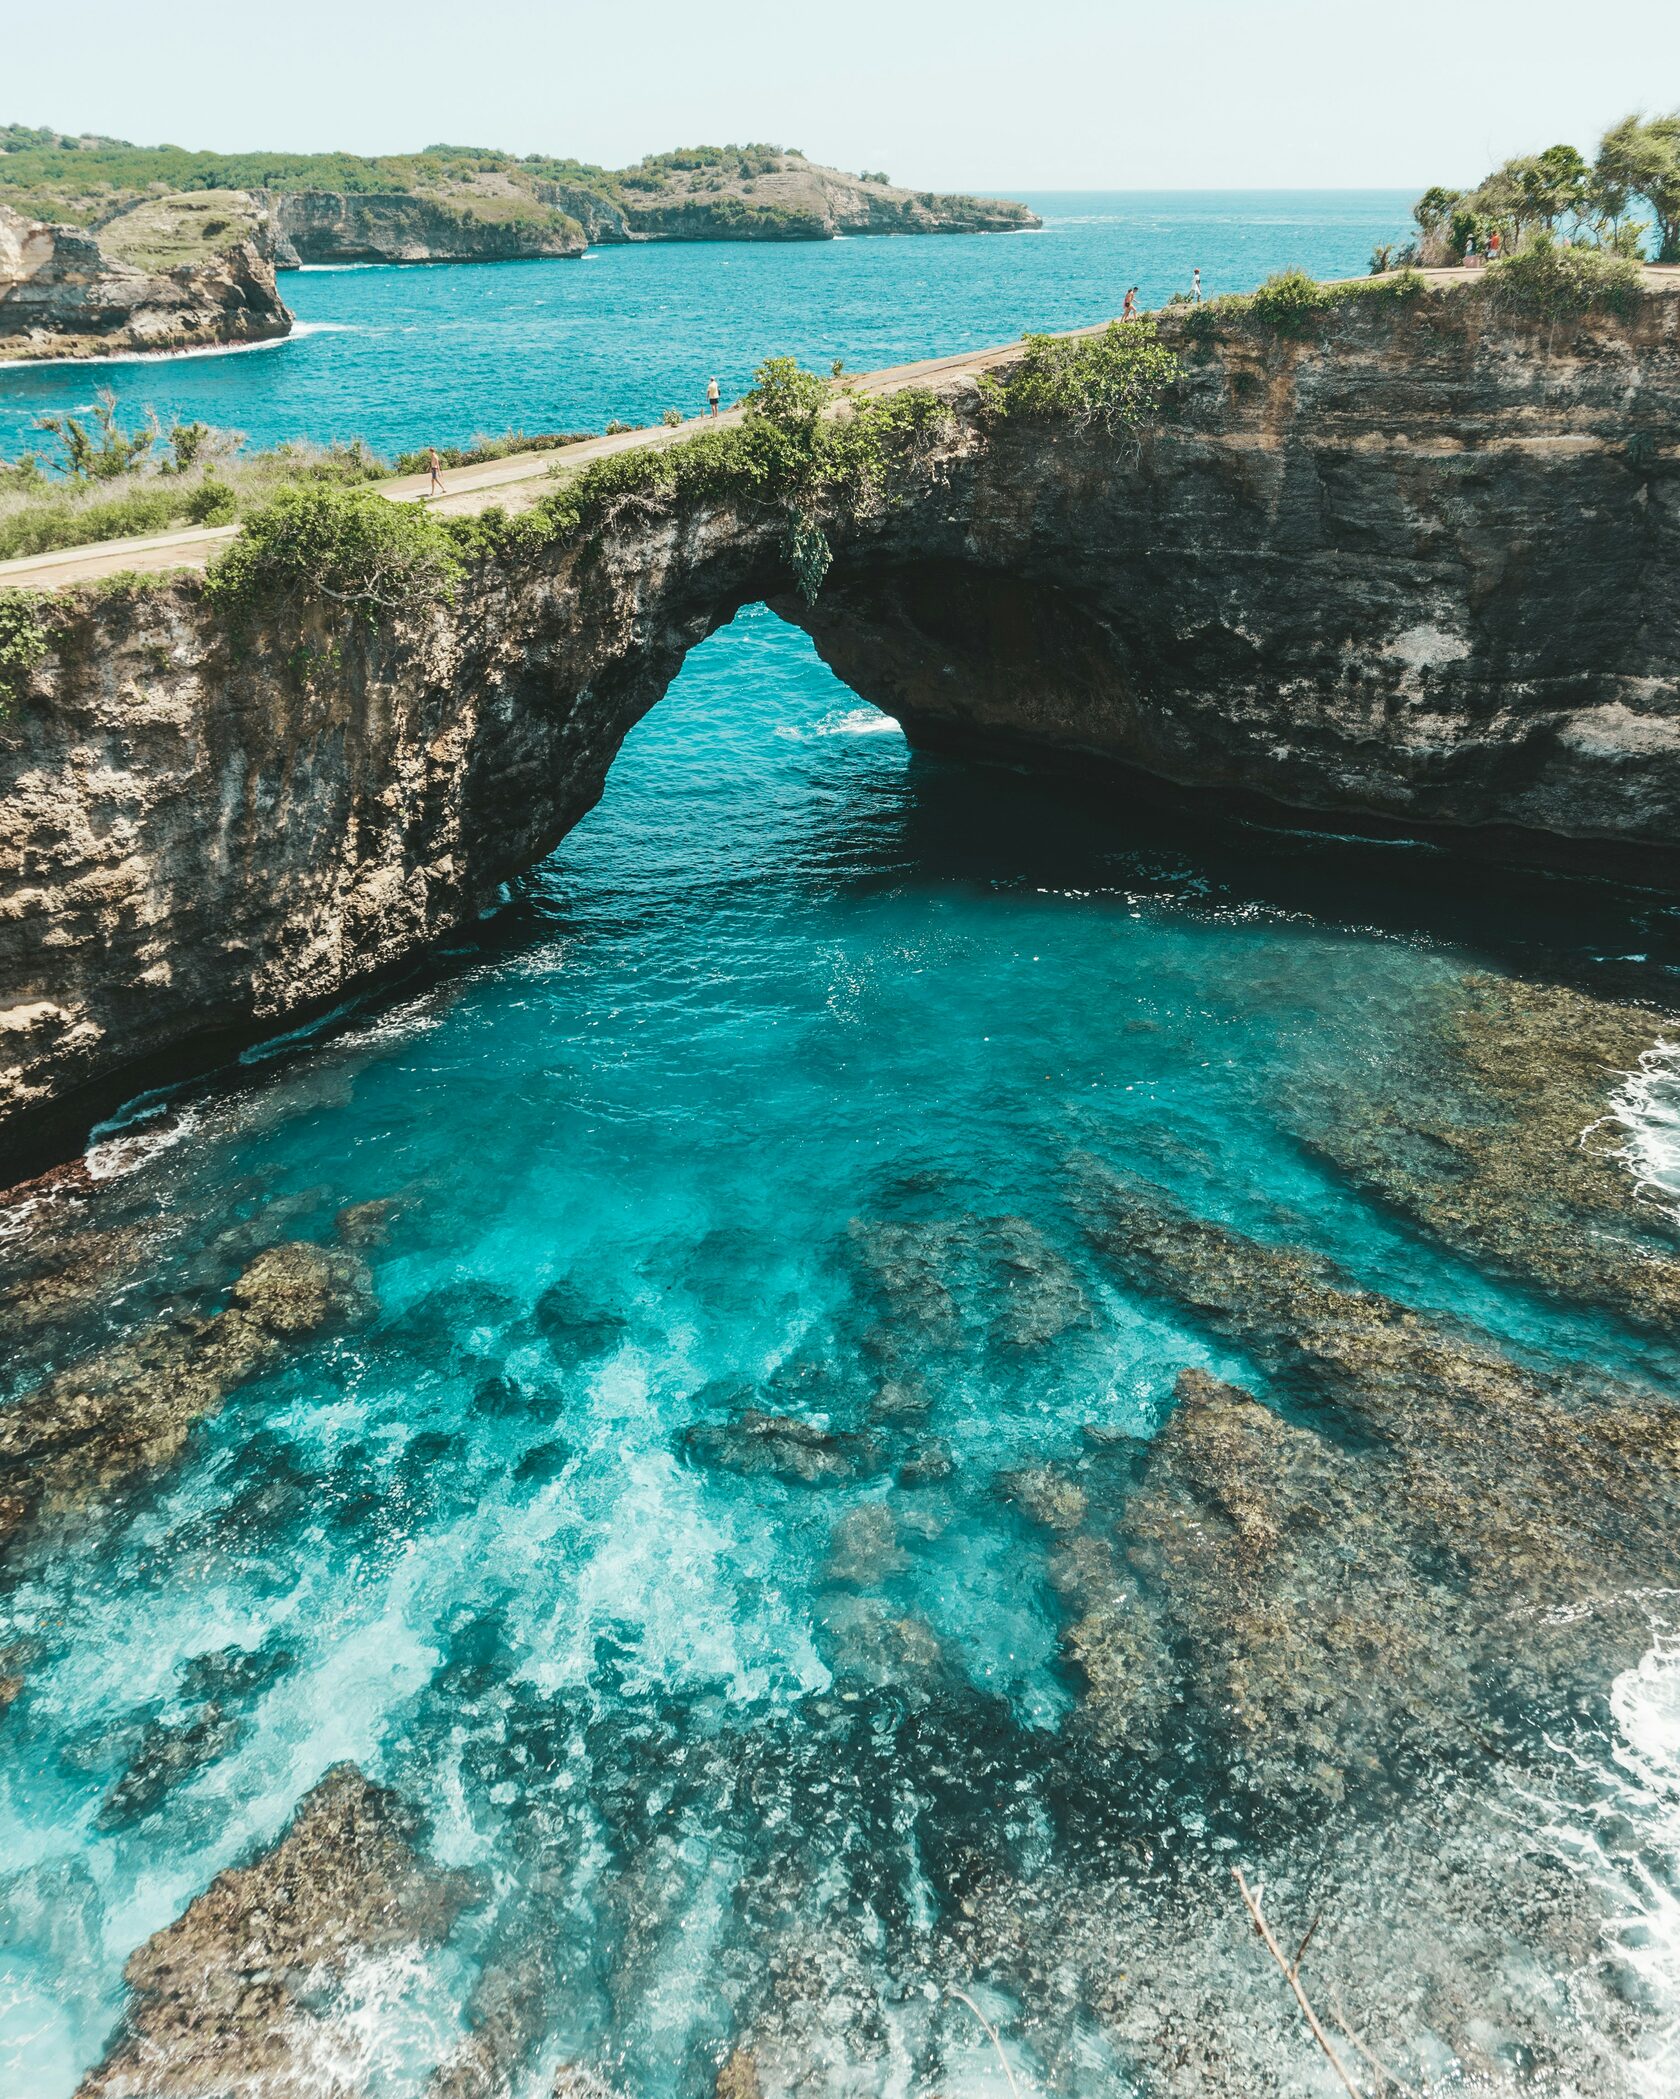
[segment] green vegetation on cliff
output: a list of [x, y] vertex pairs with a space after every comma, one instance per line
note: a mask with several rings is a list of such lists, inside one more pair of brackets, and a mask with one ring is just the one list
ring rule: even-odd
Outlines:
[[204, 192], [327, 193], [351, 198], [408, 195], [482, 226], [538, 226], [587, 220], [591, 238], [812, 238], [832, 233], [838, 223], [859, 231], [985, 230], [1037, 224], [1033, 214], [1015, 203], [892, 188], [879, 177], [850, 176], [809, 162], [799, 151], [766, 144], [689, 147], [648, 157], [615, 171], [567, 157], [440, 144], [413, 153], [367, 157], [346, 153], [208, 152], [167, 145], [148, 147], [102, 137], [79, 138], [15, 125], [0, 127], [0, 202], [40, 219], [95, 226], [142, 199]]
[[1099, 427], [1111, 433], [1135, 430], [1155, 415], [1182, 368], [1175, 353], [1160, 342], [1154, 321], [1146, 317], [1111, 323], [1100, 336], [1078, 340], [1041, 334], [1025, 337], [1025, 353], [997, 380], [984, 380], [981, 390], [991, 413], [1036, 421], [1064, 421], [1077, 428]]
[[1469, 248], [1484, 255], [1495, 231], [1507, 256], [1536, 239], [1639, 261], [1654, 239], [1658, 262], [1680, 261], [1680, 112], [1648, 118], [1630, 114], [1604, 132], [1592, 163], [1575, 146], [1560, 142], [1538, 153], [1508, 159], [1468, 192], [1435, 185], [1413, 206], [1418, 235], [1411, 258], [1429, 265], [1459, 262]]
[[[548, 545], [568, 543], [630, 506], [660, 502], [725, 501], [778, 523], [790, 577], [808, 601], [815, 599], [832, 559], [826, 527], [863, 517], [892, 502], [894, 477], [914, 469], [952, 420], [951, 406], [924, 388], [865, 398], [783, 356], [760, 365], [740, 425], [702, 428], [679, 441], [618, 452], [574, 471], [557, 462], [555, 491], [526, 513], [453, 518], [322, 477], [281, 489], [253, 514], [208, 578], [208, 595], [237, 628], [266, 615], [344, 609], [367, 621], [452, 597], [468, 561], [487, 558], [516, 561]], [[1114, 325], [1096, 340], [1074, 343], [1036, 336], [1018, 366], [985, 389], [987, 414], [1131, 433], [1158, 413], [1181, 366], [1147, 319]]]

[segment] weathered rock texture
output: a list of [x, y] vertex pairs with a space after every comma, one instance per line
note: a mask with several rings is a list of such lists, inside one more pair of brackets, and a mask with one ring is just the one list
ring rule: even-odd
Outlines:
[[[696, 240], [737, 239], [823, 240], [843, 235], [928, 234], [1007, 231], [1038, 226], [1040, 222], [1026, 207], [1012, 201], [914, 191], [814, 164], [797, 155], [779, 155], [772, 167], [749, 177], [723, 176], [713, 169], [660, 169], [656, 188], [634, 169], [621, 176], [618, 198], [625, 229], [620, 238]], [[593, 238], [613, 238], [604, 231]]]
[[1502, 319], [1466, 295], [1352, 304], [1303, 341], [1240, 320], [1182, 342], [1187, 378], [1143, 442], [993, 417], [959, 386], [947, 428], [888, 504], [827, 522], [836, 563], [813, 611], [788, 601], [782, 517], [706, 501], [627, 501], [586, 540], [476, 572], [454, 607], [336, 636], [331, 671], [302, 672], [295, 628], [233, 647], [191, 577], [152, 591], [60, 600], [52, 643], [0, 732], [0, 1138], [17, 1168], [70, 1142], [92, 1108], [136, 1079], [335, 998], [477, 917], [593, 805], [624, 734], [666, 689], [691, 645], [767, 594], [806, 625], [839, 673], [925, 745], [1113, 767], [1345, 822], [1373, 818], [1501, 843], [1538, 861], [1614, 851], [1655, 878], [1680, 866], [1680, 598], [1661, 584], [1680, 559], [1680, 298], [1649, 296], [1631, 318], [1548, 324]]
[[1024, 206], [1007, 201], [912, 191], [781, 154], [759, 173], [649, 166], [588, 183], [547, 180], [517, 165], [457, 176], [444, 185], [384, 192], [281, 189], [262, 191], [281, 268], [336, 261], [469, 261], [575, 256], [589, 243], [610, 244], [654, 240], [825, 240], [841, 235], [950, 233], [1015, 230], [1040, 223]]
[[279, 267], [332, 262], [450, 262], [577, 257], [587, 245], [583, 228], [573, 214], [521, 191], [502, 197], [438, 198], [412, 192], [373, 193], [305, 190], [264, 192]]
[[334, 1986], [359, 1957], [443, 1941], [474, 1889], [465, 1875], [437, 1870], [420, 1852], [421, 1820], [395, 1793], [370, 1783], [353, 1764], [330, 1769], [302, 1802], [284, 1837], [248, 1865], [222, 1873], [179, 1917], [136, 1950], [124, 1968], [131, 2002], [107, 2056], [79, 2087], [79, 2099], [223, 2099], [235, 2093], [275, 2099], [319, 2093], [331, 2078], [321, 2059], [321, 2041], [332, 2014]]
[[293, 319], [278, 293], [262, 213], [244, 193], [201, 192], [194, 196], [149, 200], [109, 222], [98, 232], [28, 219], [0, 204], [0, 361], [174, 349], [264, 341], [289, 334]]
[[0, 1409], [0, 1561], [40, 1524], [64, 1515], [163, 1468], [178, 1454], [196, 1425], [219, 1411], [232, 1389], [270, 1368], [305, 1337], [349, 1316], [366, 1297], [366, 1272], [355, 1256], [297, 1243], [269, 1248], [248, 1265], [232, 1287], [230, 1305], [210, 1317], [185, 1312], [161, 1319], [119, 1344], [59, 1372], [34, 1392]]

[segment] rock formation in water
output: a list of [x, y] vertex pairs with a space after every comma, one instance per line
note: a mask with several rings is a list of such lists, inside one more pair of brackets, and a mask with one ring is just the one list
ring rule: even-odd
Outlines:
[[1549, 861], [1608, 856], [1658, 879], [1680, 866], [1680, 610], [1660, 579], [1680, 561], [1680, 297], [1648, 296], [1629, 317], [1524, 320], [1469, 295], [1351, 301], [1300, 338], [1218, 315], [1179, 334], [1186, 373], [1160, 423], [1139, 441], [991, 414], [970, 381], [953, 383], [947, 419], [886, 502], [824, 516], [835, 563], [814, 608], [790, 597], [784, 516], [699, 494], [625, 499], [586, 535], [478, 566], [453, 604], [317, 633], [283, 621], [234, 642], [195, 578], [44, 601], [49, 640], [0, 729], [0, 1138], [18, 1165], [70, 1143], [100, 1102], [339, 997], [475, 920], [594, 804], [623, 736], [666, 689], [690, 647], [759, 597], [804, 623], [837, 671], [924, 746], [1080, 767], [1110, 788], [1118, 821], [1139, 778], [1335, 823], [1383, 821]]
[[179, 1917], [140, 1946], [125, 1965], [130, 2002], [107, 2056], [79, 2086], [79, 2099], [202, 2099], [232, 2090], [303, 2096], [322, 2089], [336, 1987], [358, 1959], [443, 1941], [475, 1890], [466, 1875], [433, 1867], [420, 1850], [421, 1820], [397, 1794], [369, 1782], [355, 1765], [342, 1763], [328, 1771], [304, 1798], [283, 1837], [247, 1865], [222, 1873]]
[[288, 335], [293, 319], [278, 293], [264, 213], [247, 193], [209, 191], [144, 201], [94, 231], [28, 218], [0, 203], [0, 361], [102, 355], [258, 342]]

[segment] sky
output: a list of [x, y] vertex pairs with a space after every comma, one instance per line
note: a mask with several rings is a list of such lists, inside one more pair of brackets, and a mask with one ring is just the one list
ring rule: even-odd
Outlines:
[[771, 141], [850, 170], [881, 169], [910, 186], [944, 188], [1419, 187], [1472, 182], [1503, 157], [1565, 139], [1585, 147], [1627, 109], [1680, 106], [1680, 0], [1624, 0], [1596, 25], [1570, 0], [1152, 0], [945, 0], [853, 0], [845, 7], [711, 7], [694, 0], [296, 0], [264, 9], [206, 0], [0, 0], [0, 119], [227, 150], [256, 147], [390, 152], [442, 141], [571, 155], [615, 166], [676, 144]]

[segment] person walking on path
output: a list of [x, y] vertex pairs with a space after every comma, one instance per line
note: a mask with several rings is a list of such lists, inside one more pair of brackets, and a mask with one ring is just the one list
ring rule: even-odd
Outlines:
[[710, 414], [715, 418], [720, 412], [720, 389], [718, 380], [714, 375], [709, 382], [706, 396]]
[[1202, 291], [1201, 272], [1199, 266], [1193, 269], [1192, 286], [1192, 303], [1202, 303], [1203, 295]]
[[447, 491], [441, 477], [442, 460], [436, 446], [428, 447], [427, 460], [429, 479], [427, 499], [439, 495], [446, 495]]
[[1474, 233], [1467, 235], [1463, 262], [1463, 266], [1467, 269], [1474, 268], [1476, 259]]
[[1490, 262], [1495, 262], [1499, 260], [1502, 252], [1502, 234], [1496, 227], [1490, 234], [1487, 245], [1487, 257]]
[[1123, 320], [1129, 320], [1136, 317], [1136, 306], [1137, 286], [1126, 289], [1121, 318]]

